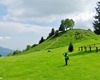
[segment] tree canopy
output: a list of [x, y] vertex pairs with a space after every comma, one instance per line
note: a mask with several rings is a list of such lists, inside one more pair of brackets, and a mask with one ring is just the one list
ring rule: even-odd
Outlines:
[[71, 19], [67, 19], [69, 18], [66, 19], [61, 21], [60, 28], [59, 26], [59, 31], [64, 31], [68, 29], [68, 28], [73, 29], [73, 27], [75, 24], [75, 22]]

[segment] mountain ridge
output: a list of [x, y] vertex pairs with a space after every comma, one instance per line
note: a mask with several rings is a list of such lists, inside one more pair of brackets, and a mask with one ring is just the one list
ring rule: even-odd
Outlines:
[[6, 48], [0, 46], [0, 55], [3, 56], [7, 56], [7, 54], [14, 51], [15, 50], [13, 50]]

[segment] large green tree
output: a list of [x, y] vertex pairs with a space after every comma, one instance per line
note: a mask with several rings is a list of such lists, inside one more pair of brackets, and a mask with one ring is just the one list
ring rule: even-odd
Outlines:
[[60, 28], [59, 26], [59, 31], [64, 31], [68, 29], [68, 28], [73, 29], [73, 27], [75, 23], [72, 19], [67, 19], [69, 18], [66, 19], [61, 21]]
[[95, 19], [93, 23], [94, 31], [96, 34], [100, 34], [100, 2], [97, 2], [97, 7], [95, 8], [97, 12], [95, 16], [94, 17]]
[[68, 28], [73, 29], [74, 23], [75, 22], [71, 19], [67, 19], [65, 20], [65, 24], [66, 30]]

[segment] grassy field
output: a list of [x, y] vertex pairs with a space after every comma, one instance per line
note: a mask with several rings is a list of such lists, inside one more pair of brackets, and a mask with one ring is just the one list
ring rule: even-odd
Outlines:
[[69, 53], [70, 61], [69, 59], [68, 66], [65, 66], [64, 58], [62, 54], [66, 51], [66, 47], [63, 48], [53, 49], [52, 52], [48, 52], [43, 50], [44, 51], [34, 52], [36, 53], [27, 54], [19, 56], [9, 57], [4, 57], [0, 58], [0, 78], [3, 80], [99, 80], [100, 78], [99, 74], [100, 72], [99, 67], [100, 69], [100, 52], [96, 53], [95, 51], [91, 52], [79, 52], [75, 51], [75, 53]]
[[[63, 55], [64, 52], [67, 51], [68, 46], [64, 46], [64, 45], [62, 42], [63, 46], [61, 47], [59, 47], [57, 45], [58, 45], [57, 43], [61, 42], [59, 41], [55, 42], [56, 44], [53, 44], [52, 44], [51, 48], [52, 46], [51, 52], [47, 52], [49, 51], [47, 49], [43, 49], [39, 51], [32, 52], [32, 50], [25, 52], [28, 54], [13, 56], [5, 57], [1, 57], [0, 60], [0, 80], [100, 80], [100, 61], [100, 51], [98, 52], [95, 51], [95, 47], [93, 50], [92, 48], [92, 52], [89, 52], [89, 49], [87, 52], [83, 51], [78, 51], [78, 47], [81, 45], [85, 45], [93, 43], [100, 42], [99, 36], [97, 37], [95, 36], [91, 38], [91, 35], [90, 37], [86, 37], [87, 39], [88, 40], [84, 40], [84, 37], [82, 41], [76, 41], [74, 44], [74, 52], [70, 53], [68, 53], [70, 58], [68, 64], [68, 66], [65, 66], [65, 63]], [[57, 46], [55, 49], [54, 46], [55, 45]], [[65, 34], [61, 35], [64, 37]], [[59, 38], [60, 40], [62, 39], [60, 38]], [[45, 44], [47, 43], [42, 43]], [[43, 46], [42, 44], [41, 46]]]

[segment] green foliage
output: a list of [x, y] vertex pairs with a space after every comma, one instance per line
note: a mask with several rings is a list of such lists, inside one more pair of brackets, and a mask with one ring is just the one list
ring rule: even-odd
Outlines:
[[95, 21], [93, 23], [94, 31], [96, 34], [100, 34], [100, 2], [98, 2], [97, 5], [98, 7], [96, 9], [97, 12], [94, 18], [95, 18]]
[[59, 31], [65, 31], [64, 20], [62, 20], [59, 28]]
[[57, 29], [55, 32], [55, 35], [53, 36], [57, 37], [59, 35], [59, 31]]
[[8, 56], [12, 56], [13, 54], [13, 52], [11, 52], [6, 55]]
[[42, 36], [41, 39], [39, 42], [40, 45], [43, 41], [44, 43], [44, 38]]
[[27, 50], [31, 49], [31, 45], [27, 45], [26, 47], [26, 51]]
[[32, 48], [37, 46], [39, 44], [34, 44], [33, 43]]
[[1, 58], [3, 56], [1, 55], [0, 55]]
[[53, 27], [52, 29], [47, 38], [47, 39], [54, 35], [55, 33], [55, 31]]
[[66, 30], [68, 28], [73, 29], [74, 23], [75, 22], [71, 19], [67, 19], [65, 20], [65, 24]]
[[13, 55], [17, 55], [21, 53], [21, 51], [19, 50], [15, 50], [13, 53]]
[[66, 20], [62, 20], [59, 28], [59, 31], [65, 31], [65, 28], [67, 31], [68, 28], [73, 29], [74, 24], [75, 24], [73, 20], [71, 19], [64, 19]]

